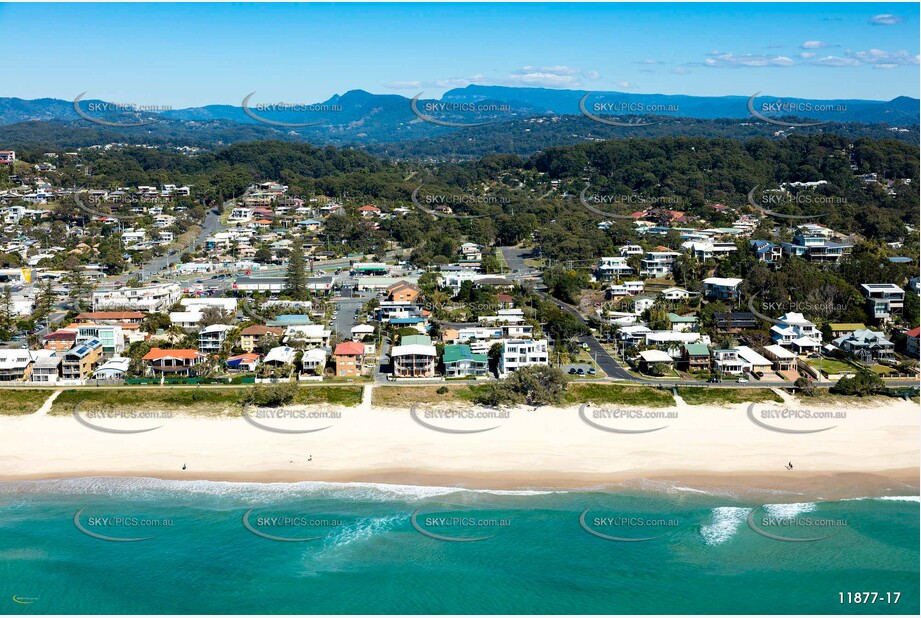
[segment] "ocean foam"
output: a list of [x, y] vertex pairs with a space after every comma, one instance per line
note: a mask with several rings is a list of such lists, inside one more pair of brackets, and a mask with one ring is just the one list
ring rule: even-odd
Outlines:
[[701, 526], [700, 531], [707, 545], [716, 545], [721, 544], [731, 539], [745, 520], [751, 509], [740, 507], [716, 507], [711, 512], [712, 523], [710, 524]]
[[812, 502], [804, 503], [785, 503], [764, 505], [763, 509], [769, 516], [781, 518], [794, 517], [799, 514], [813, 512], [816, 508], [816, 504]]

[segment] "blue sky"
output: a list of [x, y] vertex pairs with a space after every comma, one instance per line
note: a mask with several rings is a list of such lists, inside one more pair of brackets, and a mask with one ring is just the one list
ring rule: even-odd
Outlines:
[[259, 100], [309, 104], [352, 89], [412, 96], [424, 90], [427, 98], [470, 83], [695, 95], [749, 95], [757, 91], [783, 97], [889, 99], [901, 95], [919, 97], [919, 7], [918, 3], [711, 4], [116, 4], [0, 4], [0, 36], [6, 52], [0, 96], [73, 98], [85, 90], [88, 97], [128, 103], [182, 107], [218, 103], [238, 105], [244, 96], [256, 90]]

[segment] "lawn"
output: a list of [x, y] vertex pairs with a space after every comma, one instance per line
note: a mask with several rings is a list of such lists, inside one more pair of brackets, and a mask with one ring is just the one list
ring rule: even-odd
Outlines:
[[5, 388], [2, 395], [2, 404], [0, 404], [0, 415], [5, 416], [14, 416], [30, 414], [36, 412], [44, 402], [54, 391], [47, 389], [40, 389], [28, 390], [12, 387], [10, 388]]
[[772, 401], [782, 403], [783, 399], [768, 388], [711, 388], [703, 387], [688, 387], [678, 388], [678, 395], [687, 403], [691, 405], [724, 404], [733, 404]]
[[571, 404], [586, 403], [631, 405], [649, 407], [666, 407], [674, 405], [674, 399], [669, 391], [645, 386], [627, 386], [603, 384], [573, 383], [568, 385], [567, 401]]
[[826, 358], [824, 359], [807, 359], [807, 363], [812, 367], [818, 370], [821, 366], [822, 370], [827, 374], [856, 373], [857, 367], [853, 364], [847, 361]]

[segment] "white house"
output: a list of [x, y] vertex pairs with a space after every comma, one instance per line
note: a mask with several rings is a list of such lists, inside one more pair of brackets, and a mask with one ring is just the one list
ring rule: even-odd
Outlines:
[[508, 339], [502, 341], [502, 346], [499, 365], [499, 377], [506, 377], [512, 372], [520, 368], [533, 365], [547, 365], [549, 360], [547, 339], [534, 340], [528, 339]]
[[723, 300], [738, 300], [740, 292], [740, 286], [743, 280], [738, 278], [709, 277], [703, 280], [705, 297]]

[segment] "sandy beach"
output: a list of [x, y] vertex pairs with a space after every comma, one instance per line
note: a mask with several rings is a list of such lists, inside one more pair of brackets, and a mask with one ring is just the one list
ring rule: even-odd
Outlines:
[[[368, 402], [353, 408], [320, 406], [289, 408], [281, 418], [276, 411], [250, 410], [246, 418], [99, 418], [82, 411], [83, 424], [72, 416], [48, 416], [46, 410], [20, 417], [0, 417], [0, 479], [13, 480], [98, 476], [131, 476], [196, 480], [278, 482], [310, 481], [391, 483], [501, 489], [624, 486], [644, 487], [656, 483], [707, 490], [791, 491], [799, 495], [827, 498], [918, 494], [919, 410], [914, 402], [897, 400], [820, 408], [807, 401], [789, 399], [784, 403], [720, 406], [690, 406], [679, 400], [675, 407], [655, 410], [612, 406], [517, 408], [492, 419], [493, 411], [446, 405], [418, 410], [373, 408]], [[156, 429], [140, 433], [108, 433], [87, 426], [121, 430]], [[447, 418], [449, 412], [466, 412], [467, 418]], [[659, 418], [639, 417], [652, 411]], [[820, 412], [827, 418], [805, 418]]]

